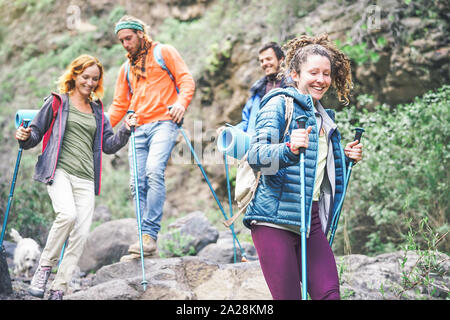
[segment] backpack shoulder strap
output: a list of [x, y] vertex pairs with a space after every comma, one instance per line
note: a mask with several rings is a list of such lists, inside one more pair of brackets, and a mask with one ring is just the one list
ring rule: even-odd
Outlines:
[[164, 46], [160, 43], [159, 43], [154, 46], [153, 53], [155, 59], [162, 69], [166, 71], [171, 79], [174, 83], [176, 88], [177, 93], [179, 93], [179, 89], [176, 84], [175, 81], [175, 79], [173, 75], [167, 67], [165, 63], [164, 59], [162, 55], [162, 46]]
[[283, 137], [284, 138], [289, 131], [291, 120], [292, 120], [294, 107], [293, 102], [293, 98], [289, 96], [284, 95], [285, 103], [285, 117], [286, 125]]
[[42, 152], [44, 152], [51, 135], [53, 127], [57, 114], [59, 110], [62, 106], [62, 98], [59, 94], [55, 93], [52, 92], [53, 99], [52, 104], [52, 108], [53, 114], [51, 123], [49, 128], [45, 133], [43, 139], [42, 148]]
[[130, 67], [129, 60], [127, 59], [124, 65], [125, 69], [125, 76], [128, 84], [129, 92], [130, 96], [133, 95], [133, 91], [131, 86], [130, 77]]

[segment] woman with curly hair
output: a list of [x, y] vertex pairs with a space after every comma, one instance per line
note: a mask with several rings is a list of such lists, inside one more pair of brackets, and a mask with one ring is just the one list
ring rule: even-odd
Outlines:
[[[336, 213], [336, 207], [343, 195], [344, 178], [347, 164], [351, 159], [357, 162], [362, 159], [362, 146], [357, 140], [349, 143], [343, 149], [340, 143], [341, 137], [334, 120], [334, 112], [323, 107], [320, 101], [330, 87], [335, 87], [340, 101], [349, 104], [348, 96], [352, 85], [350, 64], [348, 58], [330, 42], [327, 35], [315, 37], [303, 36], [291, 40], [285, 47], [287, 51], [283, 72], [292, 78], [294, 84], [289, 88], [273, 90], [263, 98], [256, 122], [256, 134], [252, 140], [248, 155], [249, 162], [253, 169], [262, 171], [261, 179], [253, 201], [249, 204], [243, 223], [250, 229], [265, 279], [274, 299], [301, 299], [301, 286], [300, 187], [299, 148], [305, 148], [305, 202], [307, 241], [307, 281], [308, 293], [312, 299], [340, 299], [339, 282], [335, 259], [326, 237], [333, 217]], [[285, 116], [286, 104], [289, 99], [293, 100], [294, 109], [292, 119], [302, 115], [307, 116], [306, 129], [298, 129], [292, 120], [285, 136], [287, 122]]]
[[[100, 193], [102, 151], [108, 154], [115, 153], [126, 144], [130, 136], [130, 126], [136, 125], [136, 116], [128, 115], [122, 127], [114, 134], [108, 119], [104, 115], [103, 105], [100, 99], [103, 95], [103, 66], [96, 58], [88, 55], [81, 55], [70, 63], [58, 83], [60, 94], [53, 93], [46, 98], [42, 107], [28, 128], [19, 127], [16, 133], [16, 138], [23, 149], [33, 148], [44, 138], [45, 147], [36, 164], [34, 179], [46, 184], [56, 216], [49, 233], [46, 245], [41, 255], [39, 265], [30, 284], [29, 291], [33, 296], [43, 297], [52, 267], [56, 265], [66, 239], [68, 239], [63, 258], [51, 287], [49, 296], [49, 300], [61, 300], [69, 284], [82, 252], [89, 233], [95, 202], [95, 196]], [[53, 110], [55, 106], [59, 106], [55, 119]], [[46, 131], [50, 134], [45, 142]]]

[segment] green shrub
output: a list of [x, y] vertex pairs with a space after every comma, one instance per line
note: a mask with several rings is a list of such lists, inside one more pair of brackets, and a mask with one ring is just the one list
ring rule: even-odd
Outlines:
[[[8, 218], [7, 230], [8, 234], [12, 227], [17, 230], [24, 237], [33, 237], [39, 242], [41, 246], [45, 245], [46, 237], [55, 216], [45, 185], [31, 179], [34, 172], [35, 156], [29, 152], [24, 151], [22, 155], [21, 161], [17, 178], [11, 206]], [[10, 177], [7, 178], [8, 186], [4, 186], [1, 198], [6, 200], [9, 196], [14, 167], [12, 167]], [[7, 201], [5, 201], [1, 216], [3, 222]]]
[[[352, 251], [362, 252], [372, 254], [395, 250], [405, 241], [409, 227], [403, 222], [411, 219], [412, 227], [417, 227], [423, 218], [427, 218], [430, 226], [437, 233], [445, 233], [449, 228], [449, 161], [450, 121], [449, 108], [450, 86], [445, 85], [435, 92], [430, 92], [418, 98], [412, 103], [391, 108], [387, 106], [378, 106], [374, 112], [356, 111], [355, 107], [337, 113], [337, 121], [341, 128], [344, 145], [354, 138], [350, 131], [355, 126], [363, 126], [367, 132], [363, 135], [364, 155], [363, 161], [354, 167], [343, 211], [347, 224], [347, 229], [351, 242]], [[439, 250], [449, 253], [450, 246], [448, 241], [443, 241]], [[337, 236], [336, 250], [343, 252], [343, 241]], [[342, 231], [344, 223], [341, 221], [339, 230]]]

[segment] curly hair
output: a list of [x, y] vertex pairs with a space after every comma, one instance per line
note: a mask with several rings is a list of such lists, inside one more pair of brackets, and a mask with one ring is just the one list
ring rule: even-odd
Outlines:
[[283, 47], [286, 51], [286, 57], [282, 66], [282, 74], [288, 75], [293, 71], [300, 75], [300, 70], [302, 65], [310, 55], [320, 55], [326, 57], [330, 60], [331, 68], [331, 85], [336, 89], [339, 101], [345, 105], [349, 105], [349, 98], [348, 98], [350, 91], [353, 87], [350, 62], [349, 58], [334, 45], [328, 38], [328, 34], [323, 34], [319, 36], [313, 37], [304, 35], [291, 40]]
[[96, 65], [99, 69], [100, 73], [99, 80], [97, 86], [94, 90], [90, 99], [92, 101], [92, 96], [98, 99], [102, 99], [104, 92], [103, 81], [104, 69], [102, 65], [97, 58], [89, 55], [83, 54], [78, 57], [72, 61], [66, 69], [63, 75], [59, 78], [58, 83], [58, 88], [60, 93], [64, 94], [72, 92], [75, 87], [75, 82], [74, 78], [79, 75], [83, 73], [85, 69], [91, 66]]

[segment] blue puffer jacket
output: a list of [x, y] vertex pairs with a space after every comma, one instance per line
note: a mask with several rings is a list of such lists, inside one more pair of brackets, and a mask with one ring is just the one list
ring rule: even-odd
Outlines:
[[[307, 235], [309, 235], [314, 182], [316, 174], [318, 153], [318, 134], [319, 130], [313, 108], [312, 96], [300, 94], [296, 89], [292, 88], [271, 90], [261, 101], [261, 107], [256, 120], [256, 133], [252, 140], [248, 155], [248, 160], [251, 167], [262, 172], [261, 179], [253, 200], [248, 207], [244, 219], [244, 225], [250, 228], [252, 220], [269, 223], [294, 225], [300, 227], [300, 174], [299, 155], [295, 155], [286, 145], [291, 131], [296, 128], [295, 118], [301, 115], [307, 115], [306, 127], [312, 126], [312, 130], [309, 136], [309, 145], [305, 155], [305, 194]], [[326, 235], [333, 217], [336, 213], [336, 207], [342, 197], [346, 167], [346, 159], [340, 142], [341, 136], [336, 128], [328, 132], [329, 149], [333, 148], [327, 159], [333, 162], [334, 172], [328, 173], [324, 179], [329, 179], [333, 191], [327, 206], [320, 206], [323, 210], [322, 228]], [[289, 131], [281, 142], [286, 125], [285, 118], [285, 101], [283, 95], [294, 97], [294, 111]], [[334, 122], [334, 113], [329, 110], [325, 111]]]

